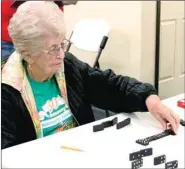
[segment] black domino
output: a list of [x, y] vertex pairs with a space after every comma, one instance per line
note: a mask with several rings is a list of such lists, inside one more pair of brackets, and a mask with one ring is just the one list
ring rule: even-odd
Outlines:
[[149, 156], [153, 154], [153, 148], [148, 148], [140, 150], [142, 157], [144, 157]]
[[118, 119], [116, 116], [113, 120], [102, 122], [101, 124], [93, 126], [93, 132], [96, 132], [104, 130], [104, 128], [110, 127], [116, 124], [117, 124]]
[[105, 128], [110, 127], [116, 124], [118, 120], [118, 118], [116, 116], [113, 120], [102, 122], [102, 123], [104, 127]]
[[103, 128], [105, 128], [113, 126], [112, 125], [112, 121], [106, 121], [101, 124], [105, 127]]
[[174, 169], [178, 168], [178, 162], [179, 161], [176, 160], [172, 161], [165, 163], [165, 169]]
[[130, 124], [131, 123], [131, 119], [129, 118], [128, 118], [124, 120], [118, 123], [117, 122], [116, 128], [119, 129], [120, 129]]
[[160, 155], [162, 156], [155, 157], [154, 160], [154, 165], [158, 165], [166, 162], [166, 155]]
[[143, 149], [139, 151], [135, 152], [129, 154], [129, 160], [131, 161], [144, 157], [149, 156], [153, 154], [153, 148], [146, 148], [148, 149]]
[[132, 164], [131, 168], [133, 169], [137, 169], [143, 166], [143, 159], [141, 158], [139, 159], [138, 159], [132, 162]]
[[137, 151], [137, 152], [130, 153], [129, 156], [129, 160], [132, 161], [138, 159], [140, 159], [142, 156], [141, 151]]
[[146, 139], [139, 139], [135, 141], [137, 142], [136, 143], [146, 146], [149, 145], [149, 141]]
[[102, 124], [97, 125], [93, 126], [93, 132], [96, 132], [104, 130], [104, 125]]
[[113, 125], [117, 124], [118, 120], [118, 118], [116, 116], [112, 121], [112, 125]]

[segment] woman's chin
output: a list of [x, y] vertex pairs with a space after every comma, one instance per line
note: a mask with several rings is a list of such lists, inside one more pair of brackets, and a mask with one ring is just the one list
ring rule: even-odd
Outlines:
[[62, 64], [59, 64], [55, 65], [51, 67], [50, 68], [50, 74], [55, 74], [60, 71], [61, 71], [62, 67]]
[[56, 73], [60, 71], [61, 71], [62, 67], [62, 65], [58, 65], [54, 67], [56, 68], [52, 71], [54, 71]]

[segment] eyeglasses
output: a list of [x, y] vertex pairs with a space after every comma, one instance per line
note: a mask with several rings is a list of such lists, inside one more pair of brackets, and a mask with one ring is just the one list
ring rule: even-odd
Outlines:
[[55, 56], [59, 55], [59, 54], [62, 49], [65, 53], [65, 50], [69, 42], [70, 41], [66, 39], [59, 45], [61, 46], [56, 47], [58, 46], [55, 46], [51, 49], [48, 51], [43, 51], [48, 53], [47, 54], [51, 56]]

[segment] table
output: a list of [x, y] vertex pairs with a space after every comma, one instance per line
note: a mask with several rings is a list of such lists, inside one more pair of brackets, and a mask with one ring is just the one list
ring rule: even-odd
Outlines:
[[[178, 160], [179, 164], [179, 168], [185, 168], [184, 159], [184, 127], [180, 126], [177, 136], [168, 136], [159, 140], [151, 142], [148, 146], [143, 146], [135, 143], [135, 140], [162, 132], [161, 126], [149, 113], [137, 112], [138, 113], [126, 114], [120, 114], [72, 129], [50, 136], [5, 149], [2, 152], [2, 168], [37, 168], [41, 167], [44, 168], [90, 168], [131, 168], [131, 163], [129, 160], [129, 153], [152, 147], [153, 149], [153, 155], [143, 158], [143, 168], [165, 168], [164, 164], [156, 166], [153, 165], [153, 161], [154, 157], [164, 154], [166, 155], [166, 161]], [[118, 122], [130, 117], [131, 117], [131, 125], [125, 127], [119, 130], [116, 129], [116, 126], [111, 127], [99, 132], [93, 133], [92, 126], [113, 118], [118, 116]], [[171, 108], [184, 119], [184, 109], [177, 107], [177, 100], [184, 98], [184, 94], [176, 96], [162, 101]], [[61, 145], [65, 145], [79, 148], [83, 150], [82, 152], [60, 149]]]

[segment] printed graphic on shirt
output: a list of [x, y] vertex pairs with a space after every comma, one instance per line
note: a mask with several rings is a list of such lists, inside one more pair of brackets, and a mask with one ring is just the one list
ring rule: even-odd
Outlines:
[[51, 100], [47, 100], [43, 106], [42, 106], [40, 111], [39, 112], [40, 119], [43, 131], [43, 135], [50, 135], [56, 132], [65, 130], [75, 127], [75, 124], [73, 120], [73, 117], [68, 106], [65, 104], [63, 98], [58, 95], [57, 97], [53, 97]]

